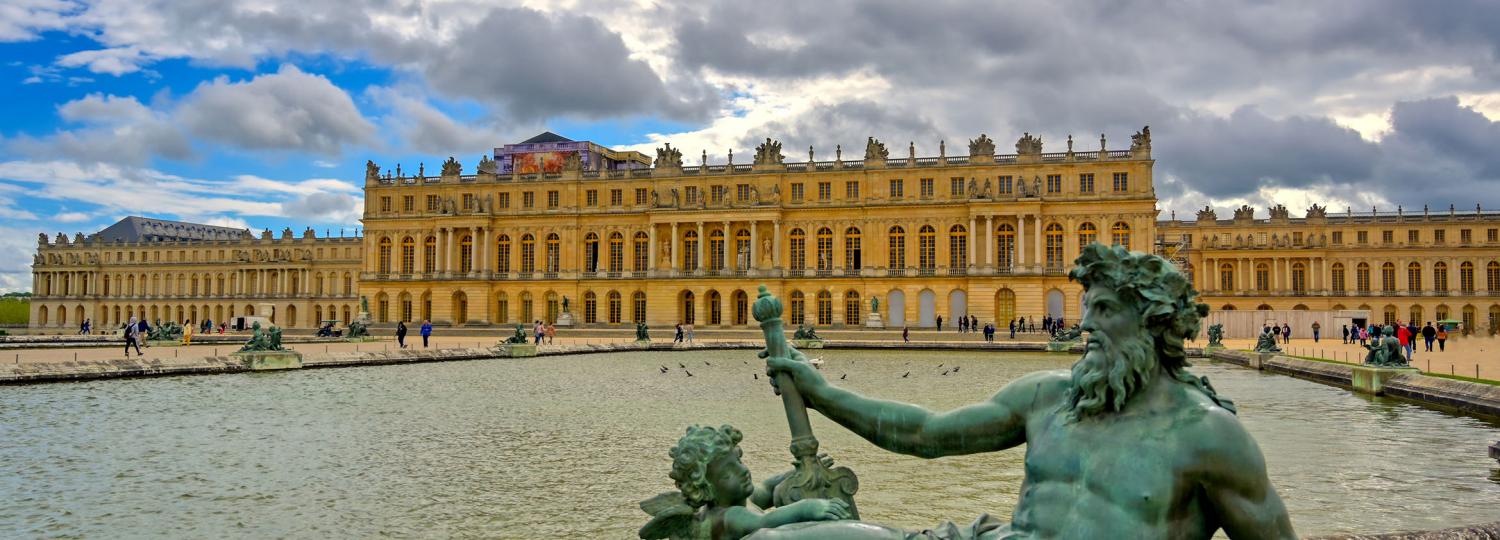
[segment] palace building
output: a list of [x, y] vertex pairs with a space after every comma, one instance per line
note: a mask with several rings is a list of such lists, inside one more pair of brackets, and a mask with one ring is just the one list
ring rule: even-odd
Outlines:
[[785, 301], [790, 322], [849, 327], [930, 327], [966, 314], [1003, 326], [1014, 317], [1079, 319], [1082, 289], [1065, 275], [1083, 245], [1100, 241], [1165, 255], [1191, 276], [1204, 301], [1216, 309], [1367, 310], [1375, 321], [1456, 319], [1487, 334], [1500, 326], [1500, 211], [1331, 213], [1316, 205], [1298, 219], [1280, 205], [1260, 220], [1248, 206], [1223, 221], [1207, 208], [1193, 221], [1157, 220], [1149, 128], [1141, 130], [1126, 148], [1110, 150], [1102, 135], [1096, 148], [1044, 153], [1039, 137], [1022, 135], [1011, 154], [999, 154], [987, 135], [969, 141], [964, 154], [917, 157], [912, 144], [901, 157], [870, 137], [860, 159], [846, 159], [837, 147], [832, 160], [787, 162], [779, 142], [767, 138], [747, 163], [708, 165], [706, 153], [692, 166], [669, 144], [657, 150], [656, 160], [546, 133], [483, 157], [472, 175], [451, 157], [436, 176], [384, 171], [370, 161], [365, 178], [364, 234], [355, 239], [252, 235], [245, 231], [131, 217], [93, 236], [40, 241], [34, 273], [33, 327], [73, 327], [86, 315], [102, 328], [130, 317], [221, 320], [270, 304], [280, 325], [308, 328], [325, 319], [350, 320], [363, 296], [376, 324], [429, 319], [438, 324], [485, 326], [545, 320], [585, 326], [694, 324], [700, 327], [753, 327], [749, 307], [761, 283]]

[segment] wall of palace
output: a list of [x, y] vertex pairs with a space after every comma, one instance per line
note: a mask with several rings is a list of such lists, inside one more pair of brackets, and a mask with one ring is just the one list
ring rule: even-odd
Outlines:
[[747, 312], [757, 285], [764, 284], [787, 301], [790, 321], [829, 325], [860, 325], [877, 299], [886, 326], [926, 326], [967, 313], [989, 322], [1049, 314], [1076, 320], [1081, 289], [1067, 280], [1064, 272], [1081, 245], [1094, 241], [1123, 243], [1136, 250], [1151, 250], [1155, 213], [1148, 140], [1127, 150], [1042, 154], [1037, 140], [1029, 135], [1017, 143], [1018, 154], [996, 155], [987, 136], [971, 142], [969, 156], [889, 159], [883, 146], [871, 138], [865, 160], [785, 163], [774, 140], [759, 147], [752, 165], [684, 166], [673, 148], [659, 149], [655, 169], [599, 173], [578, 170], [576, 163], [560, 175], [500, 175], [482, 163], [479, 174], [464, 176], [455, 165], [434, 178], [382, 177], [372, 162], [366, 183], [365, 258], [359, 282], [376, 321], [419, 320], [459, 324], [500, 324], [556, 318], [566, 296], [576, 323], [625, 325], [642, 319], [651, 324], [754, 325]]
[[[347, 322], [357, 315], [357, 282], [362, 252], [360, 238], [318, 238], [311, 229], [294, 238], [289, 228], [277, 239], [267, 230], [259, 237], [205, 240], [152, 240], [109, 242], [77, 235], [72, 240], [61, 234], [51, 241], [41, 235], [34, 264], [30, 327], [77, 330], [84, 319], [91, 319], [96, 332], [113, 330], [133, 316], [155, 321], [200, 322], [206, 318], [217, 324], [235, 316], [260, 315], [288, 328], [309, 328], [328, 318]], [[256, 313], [257, 304], [273, 303], [275, 313]]]
[[1164, 221], [1157, 224], [1158, 235], [1173, 257], [1188, 268], [1204, 301], [1216, 310], [1274, 309], [1281, 310], [1368, 310], [1373, 322], [1460, 320], [1465, 327], [1486, 335], [1500, 329], [1500, 212], [1443, 210], [1415, 212], [1330, 213], [1315, 204], [1302, 218], [1291, 218], [1285, 206], [1272, 207], [1269, 219], [1255, 219], [1251, 207], [1238, 209], [1233, 219], [1219, 220], [1212, 210], [1200, 211], [1196, 221]]

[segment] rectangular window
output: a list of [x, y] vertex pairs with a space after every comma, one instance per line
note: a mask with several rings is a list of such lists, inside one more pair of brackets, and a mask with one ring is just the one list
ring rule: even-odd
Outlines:
[[1384, 230], [1386, 231], [1382, 231], [1382, 243], [1387, 244], [1394, 244], [1393, 236], [1394, 237], [1393, 231], [1389, 230]]
[[534, 192], [528, 191], [523, 193], [523, 199], [522, 204], [523, 208], [529, 209], [535, 207], [535, 196]]
[[922, 178], [920, 181], [920, 197], [924, 199], [932, 198], [934, 195], [934, 179], [930, 178]]
[[804, 186], [801, 182], [791, 184], [791, 191], [790, 195], [793, 202], [801, 202], [804, 198]]
[[648, 188], [635, 188], [635, 205], [646, 205], [648, 202]]
[[741, 202], [746, 202], [750, 200], [750, 184], [736, 184], [736, 201]]
[[1433, 231], [1434, 243], [1441, 244], [1445, 243], [1445, 229], [1437, 229]]
[[413, 212], [415, 209], [415, 197], [410, 195], [402, 197], [402, 210], [405, 212]]
[[695, 186], [686, 186], [684, 190], [686, 203], [690, 205], [697, 205], [699, 197], [698, 188]]
[[616, 207], [623, 206], [623, 189], [612, 189], [610, 192], [610, 205]]
[[727, 193], [727, 186], [716, 185], [711, 187], [711, 203], [716, 204], [723, 204]]
[[1122, 172], [1113, 173], [1113, 191], [1119, 193], [1128, 191], [1128, 173]]
[[997, 193], [1002, 194], [1011, 194], [1013, 191], [1013, 177], [1011, 176], [1007, 175], [998, 177], [998, 182]]
[[846, 181], [846, 200], [857, 202], [860, 198], [860, 185], [858, 181]]
[[426, 198], [426, 203], [427, 211], [437, 211], [440, 205], [440, 198], [436, 195], [428, 195]]
[[1500, 241], [1500, 229], [1492, 228], [1487, 230], [1487, 242], [1495, 242]]
[[1420, 231], [1413, 229], [1408, 231], [1408, 237], [1407, 242], [1410, 244], [1418, 244], [1420, 241]]
[[547, 191], [547, 207], [553, 209], [558, 208], [559, 204], [559, 192], [555, 190]]
[[[893, 199], [898, 199], [903, 197], [903, 179], [891, 179], [889, 182], [889, 196]], [[1493, 233], [1496, 231], [1492, 229], [1491, 232]]]
[[499, 201], [499, 207], [506, 209], [510, 208], [510, 193], [506, 192], [501, 192], [498, 197]]
[[464, 193], [462, 197], [463, 205], [463, 209], [467, 211], [473, 211], [475, 204], [475, 196], [471, 193]]
[[1301, 246], [1303, 241], [1303, 232], [1294, 232], [1292, 241], [1294, 246]]
[[954, 198], [966, 197], [965, 188], [965, 182], [963, 177], [950, 177], [950, 196]]
[[1357, 243], [1361, 245], [1368, 244], [1368, 231], [1357, 231]]
[[388, 196], [383, 196], [379, 198], [380, 212], [391, 212], [391, 198]]
[[1079, 193], [1090, 194], [1094, 192], [1094, 173], [1084, 173], [1079, 175]]
[[1061, 193], [1062, 191], [1062, 175], [1046, 175], [1046, 192], [1050, 194]]
[[1472, 242], [1472, 231], [1469, 229], [1460, 229], [1460, 242], [1464, 244], [1468, 244]]
[[1338, 246], [1344, 245], [1344, 231], [1333, 231], [1333, 245]]
[[818, 201], [831, 201], [831, 182], [818, 182]]
[[589, 207], [593, 207], [598, 205], [598, 195], [597, 190], [591, 190], [586, 190], [586, 195], [585, 206]]

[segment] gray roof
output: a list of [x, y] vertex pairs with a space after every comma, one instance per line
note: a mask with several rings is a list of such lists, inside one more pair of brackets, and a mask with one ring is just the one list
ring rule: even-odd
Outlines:
[[122, 241], [126, 242], [159, 241], [195, 241], [229, 240], [253, 237], [249, 230], [176, 221], [154, 219], [136, 216], [130, 216], [90, 236], [91, 240], [96, 238], [106, 242]]
[[572, 140], [549, 131], [547, 131], [530, 138], [517, 144], [540, 143], [565, 142], [573, 142]]

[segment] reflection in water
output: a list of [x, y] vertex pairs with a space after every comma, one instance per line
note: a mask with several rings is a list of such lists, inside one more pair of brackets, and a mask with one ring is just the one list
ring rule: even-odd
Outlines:
[[[629, 538], [645, 519], [635, 503], [670, 487], [668, 450], [688, 424], [732, 424], [745, 432], [745, 461], [759, 479], [789, 467], [788, 434], [779, 399], [772, 395], [751, 351], [639, 353], [215, 376], [106, 381], [0, 388], [0, 498], [0, 529], [14, 536], [336, 537], [405, 536]], [[1301, 535], [1394, 531], [1494, 521], [1500, 500], [1494, 461], [1485, 457], [1486, 446], [1500, 437], [1500, 426], [1389, 400], [1369, 398], [1317, 384], [1230, 367], [1199, 366], [1219, 391], [1239, 403], [1241, 419], [1263, 447], [1272, 477]], [[1006, 518], [1017, 500], [1024, 449], [927, 461], [886, 453], [814, 414], [814, 427], [826, 452], [861, 476], [859, 506], [866, 520], [919, 528], [947, 520], [967, 522], [983, 511]], [[825, 373], [840, 384], [866, 394], [947, 409], [986, 398], [1006, 382], [1028, 371], [1066, 367], [1070, 356], [941, 352], [825, 351]], [[673, 367], [682, 360], [695, 376]], [[961, 364], [960, 373], [940, 373]]]

